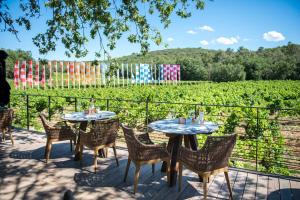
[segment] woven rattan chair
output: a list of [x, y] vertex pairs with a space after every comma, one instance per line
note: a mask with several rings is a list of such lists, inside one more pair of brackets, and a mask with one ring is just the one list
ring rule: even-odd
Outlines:
[[12, 145], [14, 145], [14, 141], [12, 135], [11, 127], [13, 118], [13, 113], [14, 113], [13, 109], [1, 109], [0, 112], [0, 130], [2, 133], [2, 140], [5, 141], [5, 137], [6, 133], [9, 133], [10, 138]]
[[80, 131], [80, 159], [82, 162], [83, 146], [89, 147], [87, 148], [94, 150], [94, 168], [96, 174], [98, 151], [101, 149], [105, 149], [109, 147], [113, 148], [114, 154], [116, 161], [118, 167], [120, 165], [119, 164], [116, 151], [116, 140], [118, 133], [119, 126], [119, 122], [118, 119], [109, 119], [111, 120], [99, 121], [95, 121], [91, 130], [87, 133], [83, 131]]
[[[152, 143], [148, 136], [146, 135], [141, 135], [138, 137], [145, 139], [144, 143], [139, 140], [132, 129], [124, 126], [122, 125], [126, 143], [128, 148], [129, 155], [124, 178], [124, 183], [126, 180], [131, 161], [135, 164], [136, 170], [135, 169], [134, 184], [134, 193], [138, 192], [137, 191], [137, 187], [139, 176], [140, 171], [140, 167], [145, 164], [150, 164], [154, 164], [161, 161], [165, 161], [167, 164], [167, 177], [169, 182], [170, 162], [170, 156], [166, 148], [166, 144], [162, 144], [156, 145]], [[148, 142], [153, 144], [146, 144], [144, 144]], [[148, 139], [145, 138], [148, 137]]]
[[76, 136], [75, 132], [71, 129], [71, 127], [66, 124], [62, 125], [58, 123], [56, 124], [52, 123], [47, 120], [45, 115], [41, 113], [39, 116], [41, 120], [46, 133], [47, 139], [47, 141], [45, 151], [45, 157], [47, 164], [50, 157], [51, 149], [53, 141], [54, 142], [68, 140], [70, 140], [70, 146], [72, 152], [72, 142], [73, 140], [75, 145], [76, 141]]
[[203, 147], [199, 151], [194, 151], [184, 147], [181, 147], [179, 151], [179, 191], [181, 190], [182, 174], [183, 164], [187, 168], [195, 172], [203, 178], [203, 185], [204, 199], [208, 198], [207, 197], [207, 184], [210, 176], [219, 173], [224, 172], [231, 200], [232, 198], [232, 192], [229, 179], [228, 172], [228, 162], [235, 144], [236, 140], [236, 134], [230, 134], [232, 135], [218, 136], [208, 136], [208, 137]]

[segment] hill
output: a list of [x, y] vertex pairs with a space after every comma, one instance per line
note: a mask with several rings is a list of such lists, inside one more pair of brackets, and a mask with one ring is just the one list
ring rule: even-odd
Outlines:
[[261, 47], [256, 51], [251, 51], [241, 46], [237, 51], [231, 49], [223, 50], [210, 50], [199, 48], [185, 48], [169, 49], [149, 52], [146, 56], [134, 54], [117, 58], [117, 62], [130, 63], [151, 63], [155, 64], [172, 63], [181, 64], [182, 68], [182, 78], [186, 80], [201, 80], [224, 81], [249, 80], [273, 80], [277, 79], [284, 80], [288, 79], [299, 80], [300, 78], [300, 45], [289, 43], [287, 45], [274, 48], [265, 48]]

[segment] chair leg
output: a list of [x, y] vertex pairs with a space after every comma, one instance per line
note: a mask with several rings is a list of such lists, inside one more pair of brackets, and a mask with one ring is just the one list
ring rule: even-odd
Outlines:
[[108, 156], [108, 148], [105, 148], [105, 152], [104, 150], [105, 154], [105, 158], [109, 157]]
[[73, 147], [72, 140], [70, 140], [70, 151], [72, 152], [73, 151]]
[[5, 129], [2, 129], [2, 141], [5, 142]]
[[97, 168], [97, 164], [98, 150], [97, 149], [94, 149], [94, 172], [96, 173]]
[[118, 167], [119, 165], [119, 164], [116, 151], [116, 147], [115, 146], [111, 147], [113, 148], [115, 158], [117, 165]]
[[14, 140], [12, 134], [12, 132], [9, 128], [8, 132], [9, 131], [10, 138], [12, 145], [13, 147], [14, 145]]
[[182, 174], [183, 166], [181, 162], [179, 162], [179, 169], [178, 184], [178, 191], [180, 192], [181, 191], [182, 183]]
[[230, 183], [229, 174], [228, 176], [228, 171], [225, 171], [224, 174], [226, 179], [228, 190], [230, 195], [230, 199], [233, 199], [232, 191]]
[[138, 182], [140, 171], [140, 164], [138, 163], [136, 163], [136, 167], [134, 179], [134, 195], [137, 191]]
[[155, 172], [155, 164], [153, 162], [152, 167], [152, 174], [156, 173]]
[[47, 164], [50, 157], [52, 145], [52, 142], [50, 138], [48, 141], [47, 139], [46, 153], [46, 162]]
[[128, 160], [125, 172], [124, 181], [125, 183], [126, 181], [126, 180], [128, 173], [131, 161], [131, 160], [129, 157]]
[[81, 146], [78, 148], [80, 148], [79, 155], [80, 165], [82, 165], [83, 149], [84, 148], [83, 145], [79, 145]]
[[207, 199], [207, 185], [208, 179], [207, 175], [204, 175], [203, 178], [203, 187], [204, 199]]
[[170, 169], [171, 163], [170, 165], [170, 160], [168, 160], [167, 163], [167, 180], [170, 185]]

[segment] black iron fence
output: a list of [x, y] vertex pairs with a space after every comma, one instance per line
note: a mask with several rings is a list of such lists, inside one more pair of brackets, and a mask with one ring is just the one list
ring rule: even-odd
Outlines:
[[[238, 140], [231, 160], [231, 164], [236, 167], [244, 168], [277, 174], [300, 176], [300, 111], [296, 109], [289, 109], [285, 108], [248, 106], [222, 105], [210, 105], [202, 103], [196, 103], [151, 101], [148, 97], [144, 100], [116, 99], [105, 99], [95, 98], [95, 106], [103, 110], [108, 110], [116, 112], [122, 123], [126, 123], [139, 129], [147, 130], [147, 126], [150, 122], [172, 116], [177, 117], [181, 116], [188, 117], [191, 113], [196, 114], [201, 110], [205, 112], [205, 119], [216, 122], [220, 125], [218, 132], [213, 134], [217, 135], [234, 132], [238, 133]], [[49, 120], [59, 120], [62, 113], [86, 110], [89, 106], [90, 98], [65, 96], [50, 96], [27, 94], [12, 94], [10, 106], [16, 110], [14, 126], [25, 128], [29, 130], [38, 130], [42, 129], [41, 124], [37, 118], [39, 112], [47, 112]], [[158, 133], [150, 133], [150, 137], [157, 142], [166, 142], [167, 138]], [[205, 142], [206, 135], [198, 135], [199, 147]], [[123, 139], [121, 135], [120, 139]]]

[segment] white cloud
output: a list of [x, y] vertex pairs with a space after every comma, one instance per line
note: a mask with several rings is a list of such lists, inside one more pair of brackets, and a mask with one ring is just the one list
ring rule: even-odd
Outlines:
[[215, 30], [213, 28], [207, 25], [205, 25], [198, 28], [199, 29], [203, 31], [213, 32]]
[[282, 33], [275, 31], [270, 31], [268, 32], [263, 34], [263, 39], [265, 39], [267, 41], [273, 41], [278, 42], [276, 41], [281, 41], [285, 40], [285, 38]]
[[209, 42], [205, 40], [201, 40], [203, 41], [200, 41], [200, 44], [204, 46], [210, 45], [209, 44]]
[[225, 45], [232, 45], [239, 42], [237, 41], [240, 39], [239, 36], [235, 36], [237, 37], [229, 37], [231, 38], [221, 37], [217, 38], [216, 41], [217, 43]]
[[189, 34], [193, 34], [194, 35], [198, 33], [192, 30], [188, 30], [187, 33]]
[[170, 37], [168, 37], [167, 40], [169, 42], [173, 42], [174, 40], [174, 38]]

